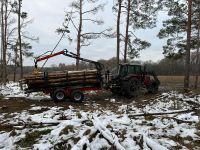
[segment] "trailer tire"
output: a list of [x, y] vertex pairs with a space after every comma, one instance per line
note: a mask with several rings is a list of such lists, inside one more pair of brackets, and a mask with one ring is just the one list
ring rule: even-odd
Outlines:
[[77, 103], [81, 103], [84, 99], [84, 95], [82, 91], [76, 90], [77, 91], [73, 91], [71, 94], [71, 98], [73, 101], [73, 102]]
[[66, 99], [66, 95], [65, 90], [61, 89], [59, 89], [55, 90], [52, 94], [52, 97], [55, 103], [56, 102], [61, 102], [65, 100]]

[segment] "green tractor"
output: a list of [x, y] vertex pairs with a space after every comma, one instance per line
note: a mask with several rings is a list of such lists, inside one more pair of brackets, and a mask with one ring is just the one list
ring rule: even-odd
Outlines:
[[157, 76], [153, 71], [149, 72], [146, 71], [146, 67], [145, 65], [143, 66], [138, 64], [134, 64], [128, 63], [126, 64], [121, 64], [119, 65], [119, 69], [117, 72], [117, 74], [113, 75], [111, 79], [108, 83], [108, 87], [114, 95], [115, 94], [121, 95], [131, 98], [129, 97], [134, 97], [138, 95], [141, 88], [146, 88], [149, 93], [157, 93], [159, 88], [160, 82], [157, 77]]

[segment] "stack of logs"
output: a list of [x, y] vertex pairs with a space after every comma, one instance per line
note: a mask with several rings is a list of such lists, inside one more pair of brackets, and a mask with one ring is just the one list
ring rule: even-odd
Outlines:
[[26, 76], [22, 81], [23, 84], [27, 84], [29, 88], [38, 88], [56, 86], [67, 85], [71, 85], [71, 86], [75, 85], [88, 84], [95, 84], [100, 83], [101, 79], [100, 80], [101, 76], [98, 74], [97, 70], [89, 70], [85, 71], [71, 71], [53, 72], [49, 73], [45, 72], [40, 72], [36, 74]]

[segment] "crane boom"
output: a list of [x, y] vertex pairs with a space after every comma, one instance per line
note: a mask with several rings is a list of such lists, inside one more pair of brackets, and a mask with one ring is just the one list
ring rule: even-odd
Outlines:
[[63, 55], [71, 58], [78, 59], [82, 61], [94, 64], [97, 70], [97, 71], [101, 72], [104, 68], [104, 65], [98, 62], [91, 60], [79, 57], [75, 54], [71, 52], [70, 52], [66, 49], [62, 50], [62, 51], [52, 54], [41, 57], [36, 58], [35, 61], [35, 68], [37, 68], [37, 63], [41, 61], [46, 60], [53, 57], [60, 55]]

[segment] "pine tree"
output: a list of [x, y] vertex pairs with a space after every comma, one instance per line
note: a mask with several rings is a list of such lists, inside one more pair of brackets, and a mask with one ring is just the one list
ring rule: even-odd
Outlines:
[[[76, 69], [79, 70], [79, 58], [81, 54], [81, 48], [87, 46], [91, 45], [91, 40], [99, 38], [103, 36], [106, 37], [112, 37], [111, 31], [110, 27], [109, 29], [106, 29], [100, 32], [92, 32], [94, 31], [88, 32], [84, 32], [85, 23], [87, 22], [90, 23], [98, 25], [102, 25], [104, 23], [103, 20], [99, 19], [94, 19], [91, 17], [88, 16], [95, 16], [99, 11], [103, 11], [105, 4], [97, 4], [98, 0], [77, 0], [73, 2], [70, 5], [73, 11], [71, 12], [67, 12], [66, 17], [66, 22], [70, 21], [71, 25], [73, 26], [76, 31], [77, 34], [76, 39], [76, 46], [77, 56], [76, 65]], [[66, 28], [68, 28], [68, 26], [64, 26], [64, 29], [58, 29], [58, 32], [66, 31]], [[87, 9], [87, 6], [90, 4], [94, 5], [91, 7], [93, 8]], [[69, 38], [70, 40], [72, 39], [70, 38]], [[78, 22], [77, 24], [75, 23]]]
[[168, 1], [164, 1], [163, 3], [168, 10], [169, 19], [163, 22], [163, 27], [160, 31], [158, 35], [159, 38], [164, 39], [162, 38], [167, 38], [167, 42], [165, 46], [163, 46], [164, 53], [163, 51], [163, 53], [166, 57], [178, 59], [184, 57], [185, 57], [185, 71], [184, 88], [187, 89], [189, 88], [190, 65], [190, 51], [192, 50], [196, 50], [198, 46], [198, 40], [197, 35], [199, 23], [199, 15], [200, 11], [199, 7], [200, 3], [198, 0], [192, 0], [194, 1], [189, 0], [187, 4], [187, 0], [181, 1], [170, 0]]
[[151, 29], [155, 27], [156, 27], [156, 25], [157, 19], [156, 21], [157, 13], [158, 9], [159, 11], [159, 6], [156, 0], [145, 0], [147, 1], [139, 0], [135, 1], [133, 0], [129, 0], [124, 2], [124, 5], [126, 9], [126, 29], [124, 39], [125, 46], [124, 47], [124, 62], [128, 61], [127, 60], [127, 56], [128, 56], [132, 59], [133, 59], [139, 56], [139, 52], [142, 50], [147, 48], [151, 46], [152, 45], [148, 42], [139, 38], [139, 37], [135, 35], [135, 31], [142, 29]]

